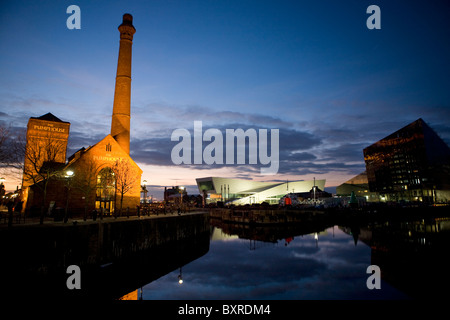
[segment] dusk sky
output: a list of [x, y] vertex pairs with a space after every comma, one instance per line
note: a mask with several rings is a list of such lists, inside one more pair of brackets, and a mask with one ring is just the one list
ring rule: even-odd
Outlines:
[[[111, 118], [119, 43], [119, 27], [124, 13], [131, 13], [136, 31], [133, 43], [131, 110], [131, 156], [143, 170], [142, 180], [147, 180], [151, 194], [161, 199], [164, 186], [186, 185], [189, 193], [198, 193], [194, 178], [214, 176], [244, 178], [268, 181], [326, 179], [326, 187], [333, 187], [364, 171], [363, 149], [419, 118], [428, 123], [446, 143], [450, 145], [450, 5], [448, 1], [361, 1], [285, 1], [239, 0], [195, 1], [191, 0], [109, 1], [25, 1], [9, 0], [0, 3], [0, 125], [25, 130], [28, 119], [50, 112], [62, 120], [71, 122], [68, 155], [81, 148], [95, 144], [110, 132]], [[262, 176], [258, 165], [173, 165], [170, 152], [177, 143], [170, 140], [173, 130], [182, 127], [192, 132], [196, 120], [203, 121], [203, 128], [232, 129], [280, 129], [280, 167], [277, 175]], [[73, 3], [81, 8], [81, 29], [68, 30], [66, 8]], [[366, 25], [368, 5], [379, 5], [381, 12], [381, 29], [369, 30]], [[14, 189], [21, 181], [6, 176], [6, 189]]]

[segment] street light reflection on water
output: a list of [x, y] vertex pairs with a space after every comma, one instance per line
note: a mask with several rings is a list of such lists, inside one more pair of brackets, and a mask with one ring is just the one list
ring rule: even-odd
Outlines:
[[295, 299], [403, 299], [409, 297], [382, 280], [381, 290], [369, 290], [366, 285], [368, 275], [365, 271], [371, 263], [371, 248], [362, 242], [357, 242], [350, 231], [335, 226], [320, 232], [267, 242], [241, 238], [236, 235], [225, 234], [221, 228], [214, 227], [211, 237], [210, 249], [208, 253], [196, 260], [182, 267], [184, 283], [181, 287], [176, 280], [181, 278], [181, 269], [170, 273], [143, 287], [143, 299], [181, 299], [284, 299], [288, 300]]

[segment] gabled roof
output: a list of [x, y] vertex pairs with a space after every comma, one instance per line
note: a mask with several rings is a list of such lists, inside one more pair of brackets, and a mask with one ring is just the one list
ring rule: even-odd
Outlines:
[[[105, 156], [107, 158], [119, 158], [128, 159], [133, 166], [135, 166], [138, 171], [142, 174], [142, 170], [130, 156], [128, 153], [126, 153], [116, 140], [109, 134], [94, 145], [90, 146], [84, 150], [81, 149], [71, 156], [72, 160], [66, 166], [69, 167], [75, 163], [80, 159], [87, 157], [95, 156], [96, 150], [100, 149], [104, 150], [104, 146], [108, 143], [113, 151], [111, 155]], [[74, 156], [79, 152], [79, 157]], [[105, 157], [103, 156], [98, 154], [98, 157]]]
[[50, 112], [46, 114], [39, 117], [32, 117], [30, 118], [35, 119], [49, 121], [55, 122], [68, 123], [68, 122], [63, 121], [59, 119], [59, 118], [55, 116], [51, 113]]

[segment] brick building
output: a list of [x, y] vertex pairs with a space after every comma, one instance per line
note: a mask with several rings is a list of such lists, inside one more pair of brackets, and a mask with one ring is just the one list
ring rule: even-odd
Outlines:
[[82, 148], [66, 159], [67, 143], [69, 135], [70, 123], [62, 121], [50, 113], [38, 118], [30, 118], [27, 130], [27, 146], [25, 154], [22, 198], [26, 212], [31, 214], [44, 213], [52, 213], [55, 209], [68, 208], [71, 214], [79, 214], [92, 211], [95, 207], [109, 213], [113, 213], [122, 208], [131, 211], [135, 211], [140, 202], [140, 183], [142, 171], [130, 156], [130, 131], [131, 65], [131, 51], [133, 36], [136, 31], [132, 23], [132, 15], [124, 14], [122, 24], [118, 27], [120, 34], [120, 41], [111, 129], [111, 133], [97, 143], [87, 148]]

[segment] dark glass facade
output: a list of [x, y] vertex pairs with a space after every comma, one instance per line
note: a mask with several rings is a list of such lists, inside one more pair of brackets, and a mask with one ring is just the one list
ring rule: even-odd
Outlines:
[[364, 155], [369, 186], [370, 191], [385, 194], [392, 200], [414, 200], [435, 202], [436, 198], [436, 190], [450, 190], [450, 149], [445, 143], [421, 118], [364, 149]]

